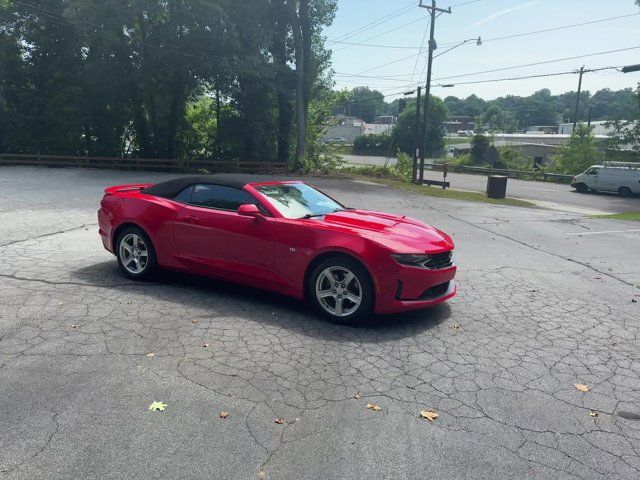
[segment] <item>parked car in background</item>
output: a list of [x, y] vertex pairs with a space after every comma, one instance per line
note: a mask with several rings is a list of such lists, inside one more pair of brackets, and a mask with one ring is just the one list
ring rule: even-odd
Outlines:
[[640, 163], [626, 162], [607, 162], [602, 165], [594, 165], [590, 167], [584, 172], [574, 177], [572, 181], [571, 186], [581, 193], [585, 193], [589, 191], [616, 192], [620, 195], [627, 197], [633, 194], [640, 194]]
[[213, 175], [184, 177], [153, 185], [143, 184], [120, 185], [107, 188], [98, 213], [99, 231], [104, 247], [115, 255], [124, 274], [133, 279], [146, 278], [158, 267], [206, 275], [307, 300], [331, 320], [342, 322], [364, 320], [372, 313], [392, 313], [429, 307], [446, 301], [456, 295], [455, 266], [452, 256], [454, 244], [448, 235], [422, 222], [408, 217], [345, 207], [322, 192], [300, 181], [285, 181], [241, 175]]
[[328, 143], [330, 143], [343, 144], [347, 142], [346, 138], [342, 137], [334, 137], [330, 139], [329, 138]]

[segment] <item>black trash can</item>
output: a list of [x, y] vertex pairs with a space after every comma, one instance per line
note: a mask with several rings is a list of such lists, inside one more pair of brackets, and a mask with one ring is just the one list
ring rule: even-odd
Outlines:
[[493, 175], [488, 177], [486, 194], [488, 198], [498, 199], [502, 199], [506, 197], [507, 179], [509, 178], [506, 176]]

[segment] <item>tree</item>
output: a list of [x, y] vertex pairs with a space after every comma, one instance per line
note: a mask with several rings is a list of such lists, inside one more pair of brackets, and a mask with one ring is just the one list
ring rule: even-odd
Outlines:
[[596, 164], [600, 161], [602, 155], [598, 148], [597, 143], [588, 126], [584, 124], [580, 123], [572, 134], [567, 144], [559, 148], [558, 154], [554, 157], [557, 163], [558, 170], [562, 173], [573, 175], [580, 173], [590, 166]]
[[[427, 149], [425, 153], [427, 157], [433, 157], [439, 155], [442, 151], [444, 147], [445, 130], [442, 126], [448, 117], [448, 111], [444, 102], [438, 97], [431, 96], [429, 104], [429, 112], [428, 116], [429, 120], [427, 136]], [[416, 123], [416, 103], [414, 99], [408, 105], [404, 111], [399, 117], [393, 131], [393, 137], [396, 139], [395, 143], [400, 151], [412, 154], [415, 148], [414, 139]]]
[[471, 148], [470, 155], [472, 163], [476, 165], [480, 165], [484, 163], [486, 153], [493, 143], [491, 138], [487, 136], [483, 135], [475, 135], [472, 139], [471, 144]]
[[350, 98], [345, 104], [337, 106], [337, 110], [341, 113], [360, 118], [367, 123], [372, 123], [376, 117], [385, 113], [385, 106], [384, 95], [378, 91], [369, 89], [368, 87], [356, 87], [351, 90]]

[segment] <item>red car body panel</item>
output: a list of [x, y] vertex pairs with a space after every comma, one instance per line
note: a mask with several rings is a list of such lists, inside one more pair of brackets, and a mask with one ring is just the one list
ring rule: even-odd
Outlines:
[[[244, 190], [257, 199], [269, 215], [255, 217], [241, 216], [236, 212], [195, 206], [141, 192], [148, 184], [121, 185], [107, 188], [98, 213], [99, 229], [104, 247], [113, 253], [118, 229], [129, 224], [137, 225], [147, 233], [153, 244], [160, 267], [191, 272], [270, 290], [301, 299], [305, 298], [305, 281], [315, 260], [326, 254], [344, 253], [360, 261], [370, 274], [375, 288], [375, 312], [383, 314], [428, 307], [444, 302], [456, 294], [455, 265], [437, 270], [401, 264], [392, 258], [392, 254], [435, 254], [453, 251], [453, 240], [444, 233], [422, 222], [408, 217], [361, 210], [350, 210], [329, 214], [321, 218], [287, 219], [255, 187], [282, 182], [264, 182], [245, 185]], [[426, 295], [430, 288], [444, 286], [436, 295]]]

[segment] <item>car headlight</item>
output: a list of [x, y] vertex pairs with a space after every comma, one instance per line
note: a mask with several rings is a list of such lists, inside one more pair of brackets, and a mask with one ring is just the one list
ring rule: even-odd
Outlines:
[[430, 255], [426, 254], [391, 254], [392, 258], [399, 263], [405, 265], [411, 265], [420, 266], [430, 259]]

